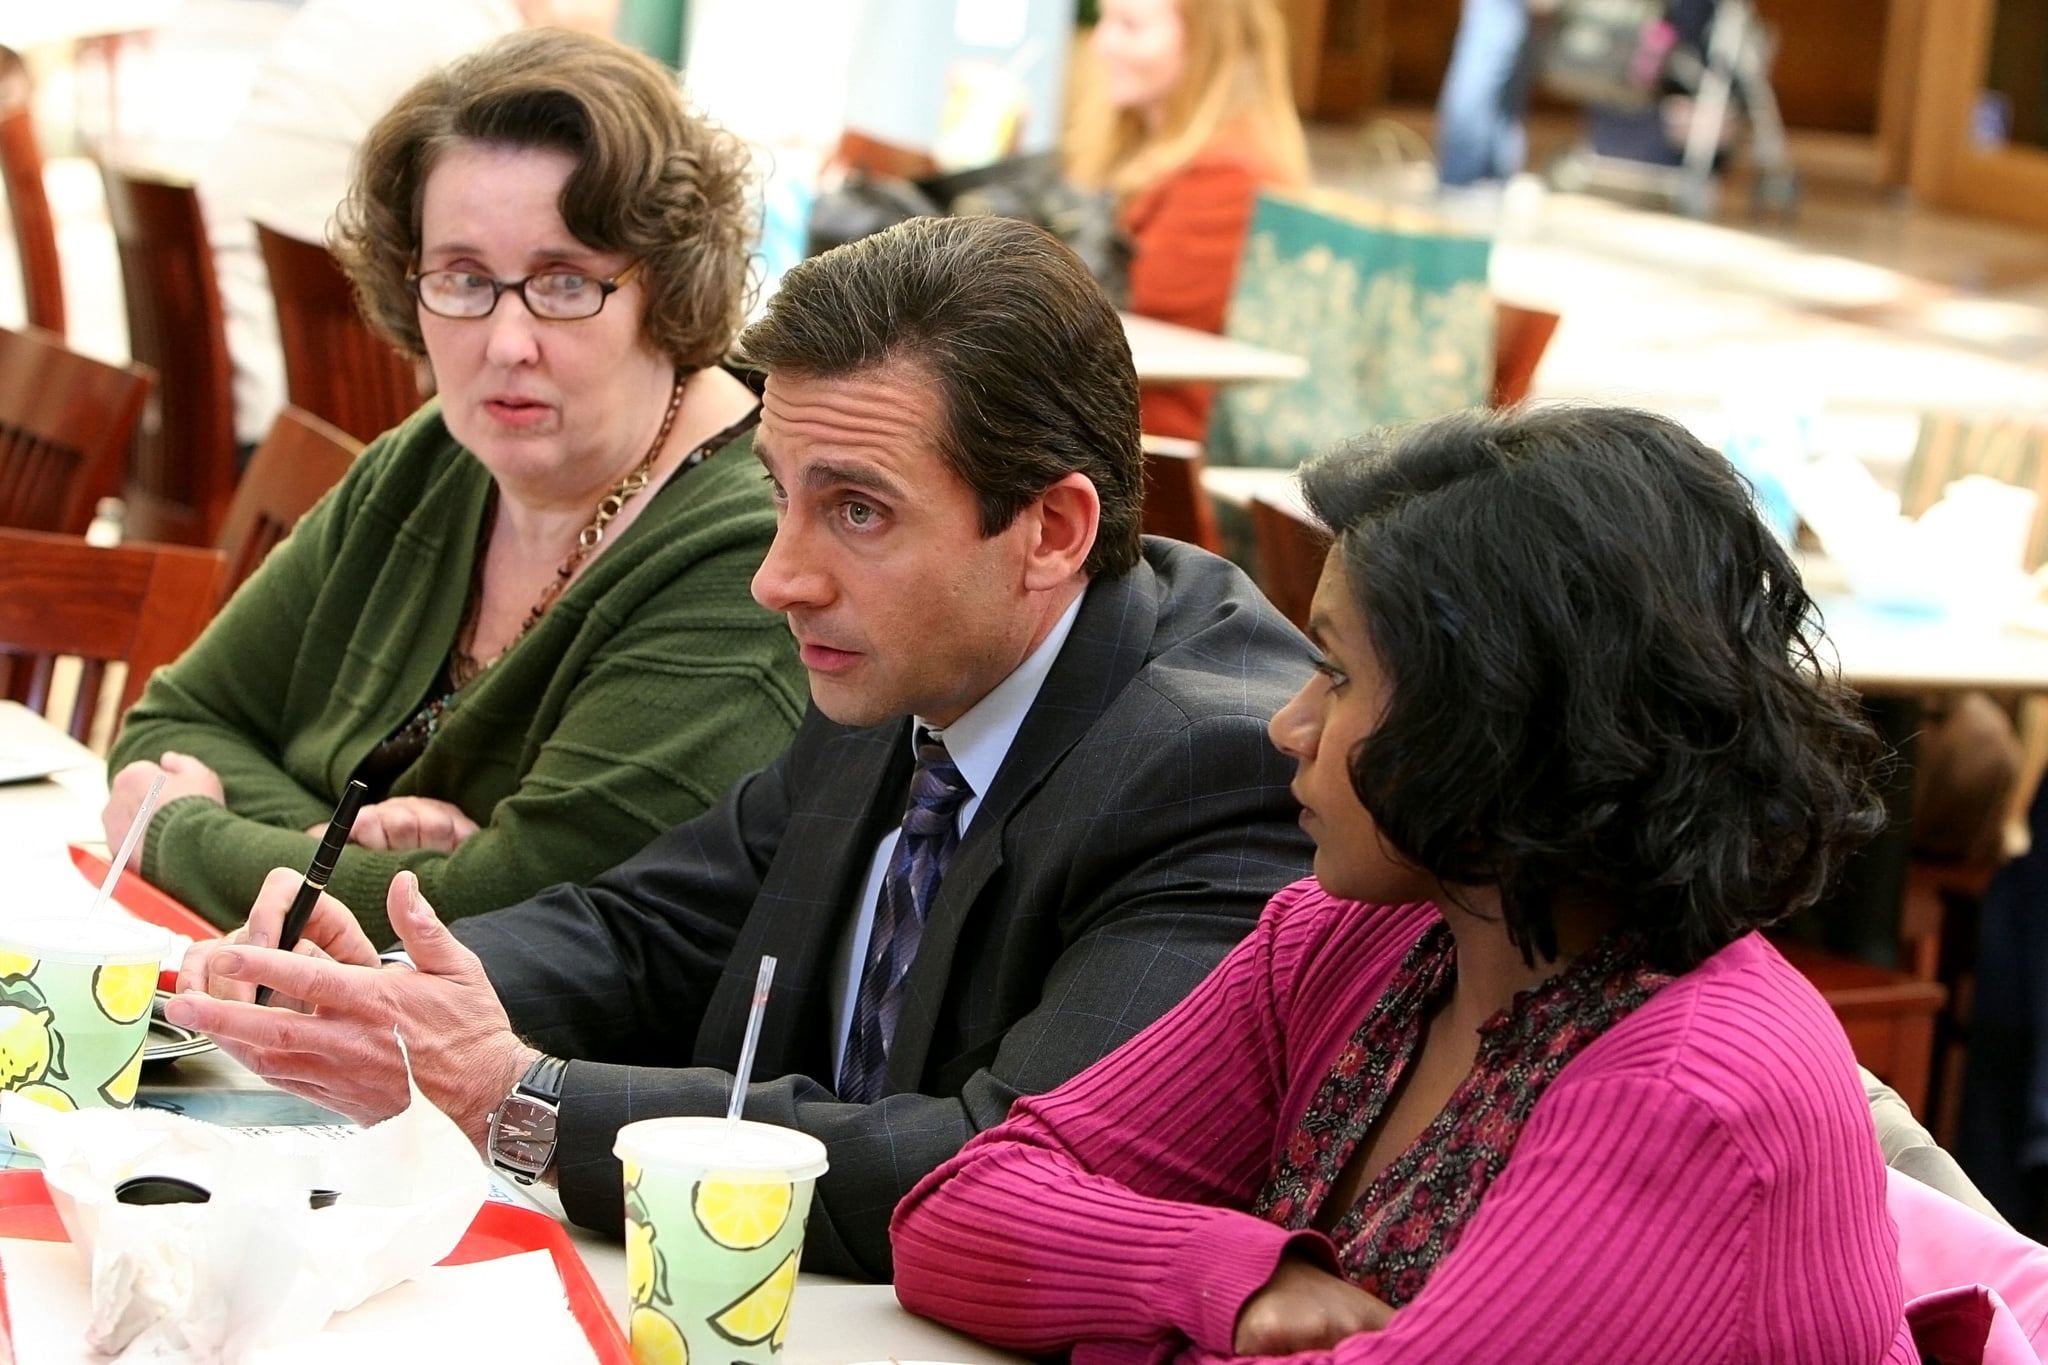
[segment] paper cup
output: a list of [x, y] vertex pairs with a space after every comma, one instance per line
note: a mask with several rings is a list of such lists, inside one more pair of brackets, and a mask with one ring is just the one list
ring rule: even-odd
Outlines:
[[80, 915], [0, 923], [0, 1089], [12, 1090], [61, 1110], [132, 1106], [139, 1080], [159, 966], [171, 940], [165, 930], [121, 917], [90, 918]]
[[817, 1139], [791, 1129], [742, 1121], [729, 1137], [723, 1118], [678, 1117], [631, 1122], [619, 1131], [613, 1151], [624, 1163], [629, 1331], [637, 1365], [682, 1365], [686, 1361], [765, 1365], [778, 1355], [785, 1340], [814, 1182], [828, 1168], [825, 1147]]

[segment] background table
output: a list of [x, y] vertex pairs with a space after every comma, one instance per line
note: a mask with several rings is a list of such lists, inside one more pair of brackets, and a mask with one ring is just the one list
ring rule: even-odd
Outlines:
[[1251, 382], [1286, 382], [1302, 378], [1308, 371], [1307, 361], [1299, 356], [1273, 351], [1202, 331], [1124, 312], [1121, 317], [1140, 384], [1191, 382], [1218, 383]]

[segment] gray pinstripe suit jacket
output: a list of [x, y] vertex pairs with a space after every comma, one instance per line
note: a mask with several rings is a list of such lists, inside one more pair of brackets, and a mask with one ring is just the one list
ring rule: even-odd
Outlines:
[[583, 1225], [617, 1230], [623, 1220], [619, 1169], [610, 1147], [622, 1123], [659, 1114], [722, 1114], [757, 967], [763, 953], [781, 959], [759, 1046], [747, 1117], [804, 1129], [826, 1142], [832, 1167], [817, 1187], [805, 1252], [806, 1269], [888, 1279], [887, 1217], [909, 1186], [1006, 1113], [1013, 1097], [1052, 1088], [1119, 1045], [1185, 995], [1251, 927], [1269, 894], [1306, 871], [1313, 854], [1288, 791], [1293, 766], [1266, 742], [1264, 724], [1309, 673], [1308, 646], [1228, 562], [1171, 541], [1151, 540], [1131, 574], [1091, 584], [1073, 630], [950, 865], [925, 927], [890, 1056], [890, 1095], [868, 1106], [841, 1103], [832, 1092], [828, 978], [879, 837], [901, 819], [912, 763], [906, 720], [863, 730], [838, 726], [814, 710], [781, 758], [587, 888], [559, 886], [515, 907], [457, 922], [453, 931], [478, 952], [517, 1029], [535, 1045], [570, 1060], [560, 1117], [558, 1171], [565, 1210]]

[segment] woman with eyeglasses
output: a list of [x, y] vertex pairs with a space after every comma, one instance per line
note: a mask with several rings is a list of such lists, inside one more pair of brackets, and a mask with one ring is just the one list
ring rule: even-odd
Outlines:
[[372, 326], [432, 369], [439, 396], [375, 443], [234, 598], [193, 649], [155, 679], [122, 726], [104, 823], [110, 841], [124, 836], [155, 774], [169, 775], [141, 848], [142, 874], [222, 926], [238, 924], [269, 868], [302, 865], [350, 778], [372, 789], [330, 888], [379, 931], [384, 886], [407, 868], [445, 916], [473, 914], [611, 867], [781, 750], [804, 710], [804, 677], [785, 626], [750, 599], [750, 581], [774, 533], [774, 512], [750, 446], [757, 400], [720, 362], [744, 315], [751, 241], [745, 153], [737, 141], [691, 114], [661, 67], [614, 42], [555, 29], [512, 35], [420, 81], [368, 134], [335, 241]]

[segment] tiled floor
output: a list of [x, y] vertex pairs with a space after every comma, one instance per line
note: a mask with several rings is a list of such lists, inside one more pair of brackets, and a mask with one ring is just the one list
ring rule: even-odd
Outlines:
[[[1708, 437], [1744, 412], [1793, 408], [1817, 414], [1821, 439], [1882, 463], [1904, 457], [1920, 410], [1933, 407], [2048, 413], [2048, 235], [1927, 211], [1873, 186], [1874, 151], [1866, 139], [1794, 135], [1804, 197], [1791, 223], [1747, 222], [1739, 185], [1723, 195], [1722, 221], [1709, 224], [1584, 196], [1541, 193], [1533, 183], [1508, 196], [1494, 261], [1495, 284], [1503, 297], [1559, 310], [1565, 319], [1537, 376], [1538, 397], [1636, 403], [1681, 415]], [[124, 73], [122, 116], [136, 157], [173, 166], [196, 166], [234, 113], [263, 48], [289, 10], [273, 0], [185, 0], [169, 28]], [[119, 283], [94, 168], [82, 158], [62, 157], [49, 170], [60, 222], [75, 346], [113, 358], [126, 351]], [[1386, 183], [1359, 129], [1318, 126], [1311, 138], [1320, 181], [1367, 192]], [[0, 324], [19, 320], [21, 304], [10, 244], [0, 235]], [[1531, 128], [1537, 164], [1575, 137], [1576, 119], [1551, 117]], [[46, 101], [58, 116], [91, 106], [56, 89]], [[1427, 135], [1427, 113], [1395, 113], [1396, 120]]]

